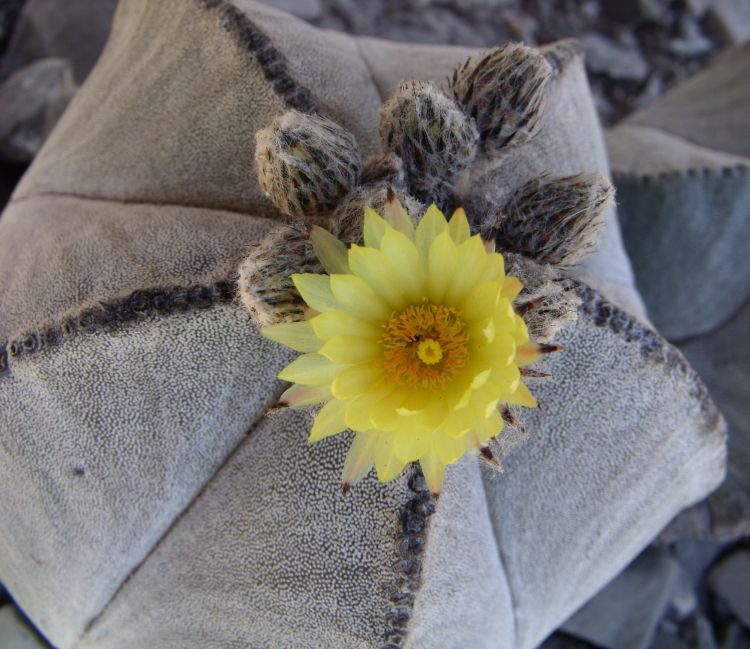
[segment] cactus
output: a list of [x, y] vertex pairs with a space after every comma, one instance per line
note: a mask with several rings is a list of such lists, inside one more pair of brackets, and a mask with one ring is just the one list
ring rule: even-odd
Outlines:
[[285, 214], [297, 217], [311, 217], [329, 213], [337, 204], [359, 181], [362, 168], [362, 162], [354, 136], [334, 122], [320, 116], [288, 111], [278, 118], [269, 126], [256, 133], [256, 161], [259, 182], [263, 190], [278, 209]]
[[475, 64], [469, 59], [455, 71], [450, 85], [454, 98], [476, 122], [484, 153], [493, 153], [511, 145], [519, 145], [533, 137], [539, 130], [544, 103], [546, 86], [553, 73], [552, 67], [542, 54], [536, 50], [520, 44], [510, 44], [504, 47], [494, 49]]
[[610, 182], [599, 173], [568, 176], [543, 175], [532, 179], [511, 194], [504, 206], [479, 227], [484, 239], [494, 239], [499, 249], [519, 252], [537, 261], [562, 266], [568, 266], [574, 264], [591, 251], [604, 224], [604, 217], [612, 205], [614, 193]]

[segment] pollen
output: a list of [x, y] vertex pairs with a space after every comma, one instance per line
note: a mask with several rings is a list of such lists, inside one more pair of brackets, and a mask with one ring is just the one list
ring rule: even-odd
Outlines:
[[384, 334], [380, 342], [383, 349], [383, 365], [388, 380], [413, 388], [439, 388], [449, 383], [465, 366], [469, 357], [468, 343], [469, 337], [459, 311], [452, 307], [425, 302], [410, 306], [398, 313], [394, 313], [384, 325]]

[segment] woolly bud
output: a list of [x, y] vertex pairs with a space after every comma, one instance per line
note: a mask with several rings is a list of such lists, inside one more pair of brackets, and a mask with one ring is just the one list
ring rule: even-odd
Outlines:
[[483, 239], [494, 239], [499, 248], [519, 252], [540, 262], [562, 266], [568, 266], [577, 262], [594, 248], [603, 225], [605, 216], [612, 204], [614, 192], [610, 183], [599, 173], [560, 177], [545, 175], [532, 179], [513, 193], [499, 214], [481, 228]]
[[506, 146], [521, 144], [535, 135], [539, 130], [544, 103], [546, 86], [552, 75], [552, 68], [543, 55], [536, 50], [520, 44], [511, 44], [504, 47], [493, 49], [475, 65], [470, 59], [454, 72], [451, 82], [451, 89], [455, 98], [464, 108], [467, 114], [475, 119], [482, 145], [486, 153]]
[[380, 136], [387, 148], [402, 159], [410, 187], [424, 193], [436, 185], [446, 183], [470, 165], [475, 156], [478, 137], [476, 127], [455, 102], [431, 83], [417, 82], [407, 82], [401, 84], [394, 96], [383, 105], [380, 111]]
[[299, 217], [307, 217], [328, 213], [359, 181], [362, 164], [356, 141], [353, 135], [335, 123], [323, 117], [288, 110], [269, 126], [256, 132], [256, 160], [259, 182], [263, 190], [277, 208], [286, 214]]
[[322, 273], [323, 269], [314, 253], [308, 230], [305, 226], [297, 224], [279, 226], [270, 231], [251, 252], [240, 266], [238, 284], [240, 297], [258, 327], [284, 321], [297, 321], [305, 318], [305, 304], [291, 280], [292, 273]]
[[369, 157], [365, 160], [362, 174], [361, 184], [362, 186], [375, 183], [386, 182], [390, 183], [394, 186], [401, 187], [405, 185], [406, 179], [401, 158], [390, 152], [387, 152]]
[[515, 300], [514, 307], [523, 318], [527, 326], [531, 339], [537, 342], [546, 342], [552, 340], [561, 328], [576, 321], [580, 299], [575, 290], [574, 282], [553, 267], [545, 264], [540, 264], [519, 254], [505, 253], [506, 274], [519, 278], [524, 287]]
[[386, 204], [390, 201], [397, 199], [411, 218], [415, 225], [420, 217], [425, 211], [425, 206], [401, 189], [394, 189], [387, 183], [384, 182], [362, 186], [354, 190], [334, 212], [330, 221], [330, 232], [346, 243], [362, 243], [363, 237], [363, 222], [365, 208], [371, 208], [382, 215], [386, 212]]

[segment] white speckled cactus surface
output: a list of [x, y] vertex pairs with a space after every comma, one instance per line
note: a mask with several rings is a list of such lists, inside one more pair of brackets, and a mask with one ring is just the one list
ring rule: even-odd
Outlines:
[[[450, 47], [415, 46], [321, 31], [249, 0], [120, 0], [108, 46], [19, 186], [0, 223], [0, 579], [32, 621], [56, 647], [533, 648], [621, 569], [684, 508], [706, 497], [722, 480], [725, 469], [724, 421], [688, 363], [648, 324], [620, 238], [603, 143], [577, 45], [567, 41], [537, 50], [514, 44], [486, 52]], [[365, 207], [391, 215], [396, 200], [415, 223], [433, 201], [446, 215], [463, 206], [472, 233], [505, 255], [506, 271], [525, 285], [513, 305], [538, 349], [548, 351], [523, 378], [542, 408], [504, 408], [505, 431], [448, 463], [436, 484], [434, 466], [410, 464], [384, 481], [379, 463], [342, 496], [342, 470], [358, 437], [350, 430], [307, 444], [315, 412], [276, 406], [289, 385], [276, 377], [297, 355], [258, 332], [274, 323], [301, 322], [311, 314], [289, 274], [328, 270], [310, 235], [321, 226], [348, 245], [368, 240]]]

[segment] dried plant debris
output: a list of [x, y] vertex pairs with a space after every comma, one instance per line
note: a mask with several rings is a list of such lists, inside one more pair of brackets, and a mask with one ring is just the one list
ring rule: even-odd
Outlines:
[[258, 327], [285, 321], [297, 321], [305, 318], [305, 305], [291, 279], [292, 273], [319, 273], [324, 271], [314, 252], [307, 225], [299, 223], [280, 226], [272, 230], [256, 245], [250, 251], [249, 255], [240, 266], [238, 284], [239, 295]]
[[549, 63], [539, 51], [521, 44], [511, 44], [504, 47], [493, 49], [476, 63], [471, 59], [455, 70], [450, 86], [455, 99], [476, 122], [484, 153], [495, 153], [508, 146], [522, 144], [534, 136], [539, 131], [545, 100], [545, 91], [553, 71]]
[[259, 181], [263, 190], [278, 209], [285, 214], [297, 217], [310, 217], [330, 213], [340, 200], [359, 182], [362, 170], [362, 162], [354, 136], [331, 120], [316, 115], [304, 114], [293, 110], [285, 113], [274, 121], [270, 126], [256, 133], [256, 161]]
[[554, 176], [547, 174], [532, 179], [511, 194], [503, 207], [480, 224], [480, 231], [485, 239], [494, 239], [499, 249], [519, 252], [537, 261], [560, 266], [569, 266], [578, 262], [594, 248], [603, 225], [605, 216], [612, 205], [614, 192], [608, 180], [598, 173], [586, 173], [569, 176]]

